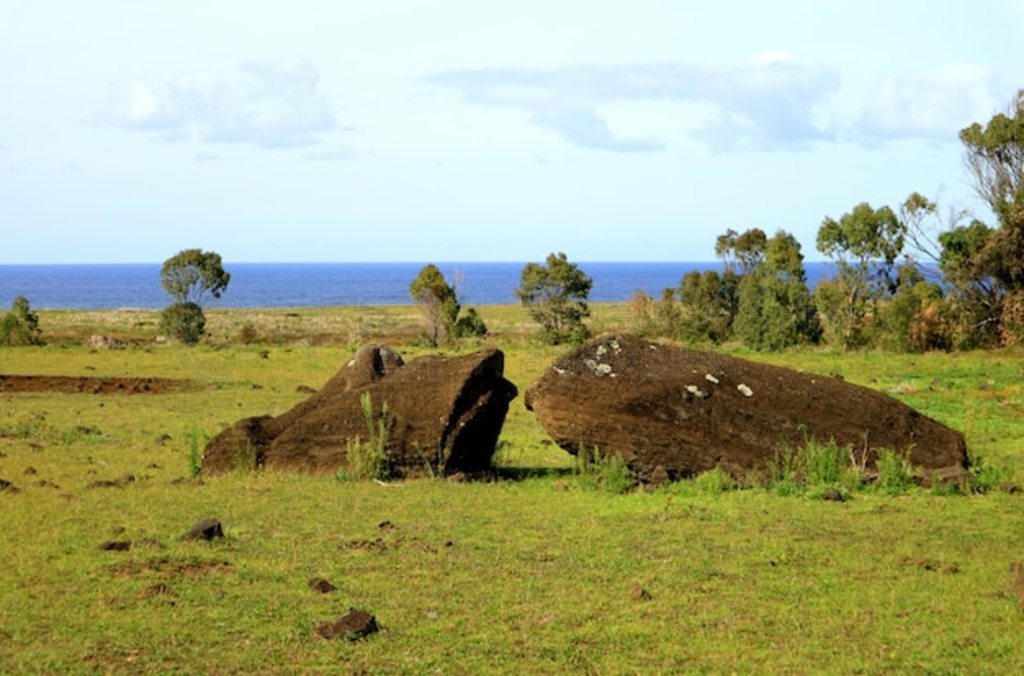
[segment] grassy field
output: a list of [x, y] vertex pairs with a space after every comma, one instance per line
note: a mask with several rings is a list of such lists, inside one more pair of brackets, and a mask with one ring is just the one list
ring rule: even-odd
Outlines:
[[[422, 480], [386, 485], [268, 472], [190, 479], [189, 437], [211, 435], [243, 416], [280, 413], [304, 398], [297, 386], [320, 387], [364, 340], [388, 340], [408, 358], [429, 351], [414, 345], [420, 327], [414, 308], [392, 307], [210, 312], [208, 341], [194, 349], [156, 343], [154, 312], [42, 312], [46, 348], [0, 348], [0, 374], [189, 378], [194, 388], [164, 394], [0, 393], [0, 475], [21, 490], [0, 492], [0, 672], [295, 672], [337, 670], [380, 672], [891, 671], [1018, 673], [1024, 670], [1024, 602], [1012, 589], [1009, 565], [1024, 560], [1024, 496], [1003, 491], [963, 497], [916, 489], [898, 497], [863, 491], [844, 503], [777, 495], [760, 487], [720, 493], [698, 479], [651, 491], [616, 495], [581, 488], [568, 455], [550, 443], [519, 397], [513, 402], [496, 459], [505, 479], [487, 484]], [[730, 349], [740, 356], [832, 375], [885, 391], [965, 433], [972, 453], [1019, 483], [1024, 477], [1024, 363], [1020, 352], [908, 355], [803, 351], [761, 355]], [[506, 375], [522, 389], [562, 350], [534, 344], [526, 334], [532, 329], [518, 307], [483, 307], [481, 311], [506, 355]], [[373, 612], [383, 631], [360, 642], [319, 639], [312, 630], [353, 606]], [[210, 543], [180, 540], [192, 523], [207, 516], [221, 519], [228, 538]], [[595, 307], [597, 329], [620, 327], [629, 320], [626, 305]], [[126, 349], [98, 351], [81, 345], [94, 333], [126, 339]], [[338, 590], [319, 595], [306, 586], [314, 575], [330, 580]], [[233, 340], [250, 323], [260, 340], [249, 346]], [[129, 473], [136, 479], [120, 487], [87, 487]], [[129, 551], [100, 551], [109, 540], [131, 540]]]

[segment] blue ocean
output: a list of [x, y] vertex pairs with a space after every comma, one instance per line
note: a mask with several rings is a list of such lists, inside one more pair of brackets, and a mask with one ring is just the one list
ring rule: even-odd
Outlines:
[[[224, 263], [232, 279], [222, 298], [208, 302], [207, 307], [318, 307], [348, 305], [383, 305], [411, 303], [408, 287], [424, 263]], [[160, 285], [160, 264], [66, 264], [62, 265], [0, 265], [0, 311], [7, 307], [18, 294], [27, 297], [34, 309], [84, 309], [161, 308], [171, 301]], [[685, 274], [694, 270], [722, 269], [720, 262], [580, 262], [579, 267], [594, 280], [590, 301], [623, 301], [640, 289], [657, 298], [664, 287], [677, 287]], [[513, 290], [517, 286], [524, 263], [459, 262], [438, 264], [448, 281], [456, 286], [461, 303], [468, 305], [517, 303]], [[828, 263], [807, 263], [806, 268], [810, 287], [832, 274], [833, 266]]]

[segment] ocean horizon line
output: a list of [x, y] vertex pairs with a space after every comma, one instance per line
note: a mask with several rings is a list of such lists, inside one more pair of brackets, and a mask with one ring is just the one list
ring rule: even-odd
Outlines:
[[[207, 308], [257, 308], [403, 305], [411, 302], [409, 286], [424, 263], [420, 262], [348, 263], [228, 263], [224, 264], [232, 279], [221, 297], [203, 302]], [[123, 308], [155, 309], [165, 307], [172, 301], [159, 282], [161, 263], [113, 264], [38, 264], [0, 265], [0, 309], [18, 296], [27, 297], [34, 309], [105, 310]], [[695, 271], [722, 270], [722, 261], [675, 261], [641, 262], [614, 261], [576, 263], [594, 281], [589, 298], [593, 302], [625, 301], [641, 290], [656, 299], [667, 288], [678, 288], [684, 275]], [[463, 305], [497, 305], [519, 302], [514, 291], [521, 279], [522, 262], [450, 262], [435, 263], [455, 288]], [[810, 288], [833, 273], [833, 263], [804, 263]]]
[[[242, 261], [223, 260], [223, 265], [327, 265], [458, 265], [462, 264], [481, 265], [521, 265], [533, 262], [542, 263], [544, 259], [534, 260], [418, 260], [386, 261]], [[0, 262], [0, 267], [91, 266], [162, 266], [163, 261], [80, 262], [68, 262]], [[671, 265], [675, 264], [696, 265], [724, 265], [723, 261], [715, 259], [703, 260], [594, 260], [569, 261], [581, 266], [590, 264], [605, 265]], [[804, 264], [830, 263], [826, 259], [804, 260]]]

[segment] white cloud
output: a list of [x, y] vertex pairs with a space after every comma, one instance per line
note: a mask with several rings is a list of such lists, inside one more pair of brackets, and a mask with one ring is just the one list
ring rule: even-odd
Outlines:
[[867, 142], [906, 138], [915, 138], [949, 142], [956, 142], [959, 130], [976, 121], [987, 120], [1001, 105], [994, 93], [994, 75], [990, 69], [966, 64], [949, 64], [942, 67], [924, 72], [884, 78], [877, 83], [869, 95], [860, 118], [855, 124], [854, 133]]
[[340, 149], [324, 150], [305, 153], [303, 156], [304, 159], [315, 161], [346, 161], [355, 158], [355, 153], [351, 149], [341, 148]]
[[107, 103], [97, 120], [101, 123], [126, 129], [161, 132], [160, 138], [166, 141], [179, 141], [193, 136], [210, 143], [243, 143], [265, 148], [302, 147], [321, 144], [323, 135], [338, 128], [330, 98], [319, 89], [319, 72], [311, 62], [303, 59], [250, 63], [244, 64], [236, 78], [194, 78], [168, 83], [151, 83], [140, 81], [110, 88]]
[[[549, 70], [515, 69], [456, 70], [437, 73], [425, 79], [427, 83], [455, 93], [470, 103], [518, 109], [527, 113], [529, 120], [558, 134], [571, 143], [582, 147], [624, 152], [662, 150], [667, 142], [642, 131], [639, 136], [625, 137], [613, 132], [601, 108], [625, 101], [663, 101], [693, 104], [703, 112], [690, 120], [689, 135], [722, 150], [800, 147], [815, 141], [832, 139], [835, 133], [820, 122], [818, 110], [827, 96], [839, 88], [839, 76], [831, 70], [800, 64], [789, 54], [773, 51], [747, 60], [715, 63], [665, 62], [615, 66], [576, 66]], [[715, 114], [706, 114], [709, 106]]]

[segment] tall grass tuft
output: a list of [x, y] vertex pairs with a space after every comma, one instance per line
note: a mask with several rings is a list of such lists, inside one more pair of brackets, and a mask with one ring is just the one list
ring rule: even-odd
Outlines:
[[622, 494], [633, 488], [637, 483], [622, 456], [618, 453], [603, 455], [596, 446], [588, 450], [585, 445], [581, 444], [574, 463], [574, 469], [578, 486], [585, 490], [598, 491], [616, 494]]
[[731, 475], [725, 470], [720, 467], [715, 467], [714, 469], [706, 471], [700, 474], [693, 480], [694, 486], [698, 494], [705, 495], [716, 496], [736, 488], [737, 484]]
[[833, 440], [823, 443], [807, 436], [800, 447], [783, 446], [769, 465], [769, 475], [765, 486], [780, 496], [808, 494], [819, 496], [830, 490], [838, 491], [842, 496], [858, 490], [863, 482], [861, 472], [854, 461], [849, 447], [839, 445]]
[[877, 485], [878, 490], [889, 495], [897, 495], [905, 493], [915, 485], [916, 474], [909, 460], [909, 452], [900, 453], [892, 449], [880, 449], [877, 461], [878, 474]]
[[186, 430], [184, 435], [186, 440], [186, 457], [189, 475], [194, 478], [200, 475], [202, 467], [202, 450], [208, 441], [208, 437], [196, 427], [191, 427]]
[[356, 437], [348, 439], [346, 443], [346, 451], [347, 467], [340, 469], [337, 475], [339, 479], [364, 480], [383, 480], [389, 478], [391, 473], [387, 455], [387, 447], [395, 419], [386, 401], [382, 403], [380, 415], [375, 415], [372, 398], [369, 392], [364, 392], [360, 400], [362, 411], [367, 427], [367, 438]]

